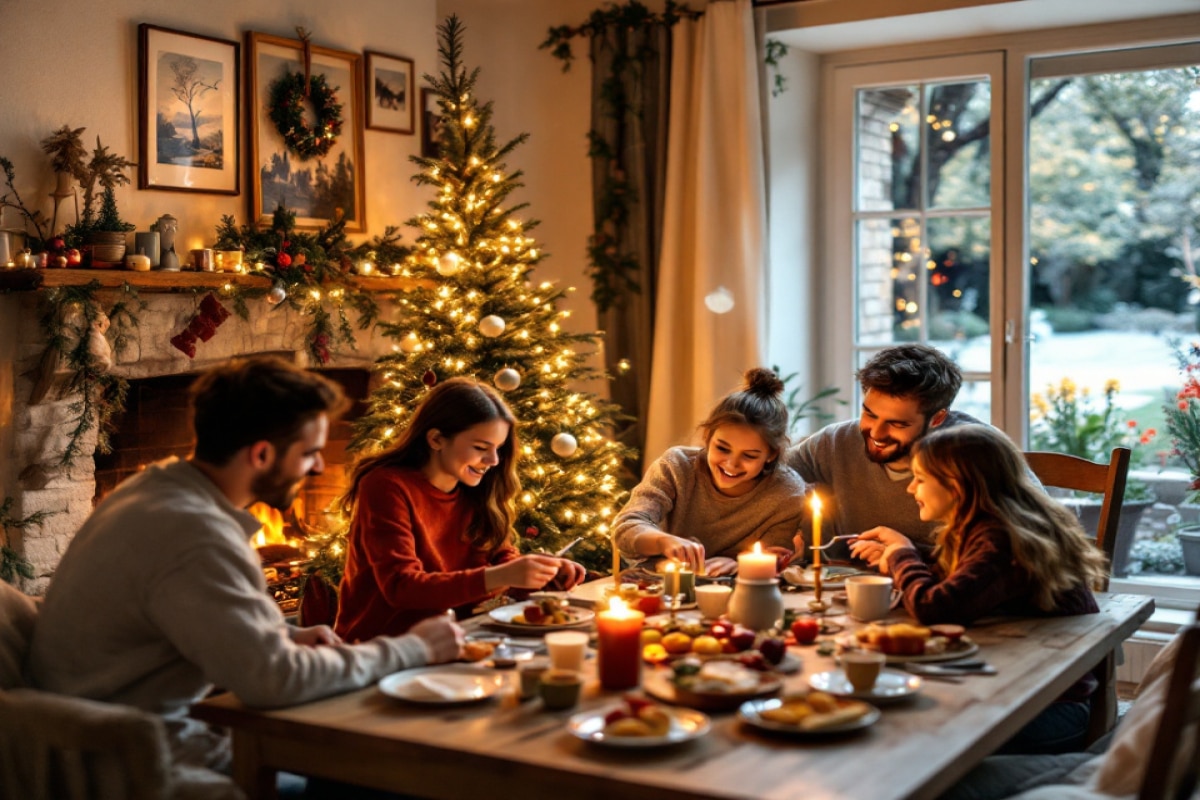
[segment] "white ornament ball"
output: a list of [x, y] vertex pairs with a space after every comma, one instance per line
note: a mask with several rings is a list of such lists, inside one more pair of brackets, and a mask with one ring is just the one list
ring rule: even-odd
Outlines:
[[283, 287], [275, 286], [268, 293], [266, 297], [269, 304], [273, 305], [277, 305], [283, 301], [286, 297], [286, 291]]
[[446, 253], [439, 258], [436, 269], [440, 275], [448, 277], [453, 275], [459, 272], [461, 268], [461, 257], [456, 253], [451, 251]]
[[410, 332], [400, 339], [399, 345], [401, 350], [406, 353], [412, 353], [417, 351], [420, 347], [420, 342], [419, 338], [415, 332]]
[[576, 439], [573, 435], [564, 432], [554, 436], [551, 441], [551, 449], [558, 457], [567, 458], [573, 455], [576, 451], [578, 447], [578, 443]]
[[704, 301], [707, 308], [714, 313], [719, 314], [724, 314], [729, 312], [733, 308], [735, 303], [733, 294], [723, 286], [720, 286], [705, 297]]
[[506, 325], [505, 321], [500, 317], [496, 315], [489, 315], [481, 319], [479, 325], [479, 330], [482, 335], [486, 337], [493, 338], [500, 335], [504, 332]]
[[521, 380], [520, 374], [517, 370], [510, 368], [504, 368], [496, 373], [494, 380], [495, 385], [503, 391], [512, 391], [519, 387]]

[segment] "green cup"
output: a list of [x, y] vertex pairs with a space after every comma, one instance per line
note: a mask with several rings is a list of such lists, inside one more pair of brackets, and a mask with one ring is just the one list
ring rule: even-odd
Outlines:
[[564, 710], [574, 707], [579, 701], [581, 694], [583, 680], [581, 672], [562, 670], [549, 670], [542, 675], [539, 685], [539, 693], [542, 699], [543, 706], [548, 710]]

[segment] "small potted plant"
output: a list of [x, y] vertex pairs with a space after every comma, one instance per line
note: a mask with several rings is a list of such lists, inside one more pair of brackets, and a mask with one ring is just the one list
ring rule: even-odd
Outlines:
[[[1184, 464], [1192, 476], [1187, 501], [1194, 503], [1200, 500], [1200, 342], [1184, 347], [1175, 341], [1176, 355], [1183, 384], [1172, 400], [1163, 406], [1168, 431], [1172, 437], [1173, 447], [1172, 454]], [[1176, 530], [1187, 574], [1200, 575], [1200, 524], [1185, 524]]]
[[100, 210], [92, 226], [88, 236], [92, 254], [92, 266], [106, 266], [119, 264], [124, 257], [126, 248], [126, 234], [136, 227], [132, 224], [124, 221], [120, 218], [116, 204], [114, 187], [110, 185], [104, 188]]

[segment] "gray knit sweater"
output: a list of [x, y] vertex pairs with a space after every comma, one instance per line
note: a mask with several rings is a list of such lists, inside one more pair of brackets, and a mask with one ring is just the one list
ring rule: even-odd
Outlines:
[[790, 548], [803, 516], [804, 482], [792, 470], [781, 464], [771, 473], [762, 477], [751, 491], [739, 497], [725, 496], [716, 489], [709, 474], [704, 449], [692, 447], [673, 447], [653, 463], [615, 520], [615, 539], [622, 554], [629, 558], [645, 558], [634, 550], [633, 541], [639, 533], [656, 530], [699, 541], [704, 545], [706, 557], [735, 558], [761, 540], [763, 546], [780, 546]]
[[[867, 458], [858, 419], [827, 426], [788, 450], [785, 461], [807, 482], [818, 486], [823, 506], [822, 538], [826, 541], [833, 535], [856, 534], [877, 526], [886, 526], [906, 535], [923, 550], [933, 547], [935, 523], [921, 522], [916, 501], [906, 492], [912, 476], [911, 471], [895, 472]], [[940, 428], [963, 424], [983, 424], [963, 412], [951, 411]], [[829, 550], [830, 557], [845, 557], [849, 553], [843, 548]], [[811, 521], [805, 516], [805, 541], [811, 541]]]
[[130, 705], [165, 717], [177, 761], [219, 767], [225, 744], [200, 723], [185, 718], [189, 704], [201, 699], [214, 685], [233, 691], [248, 705], [269, 707], [293, 704], [369, 685], [388, 673], [426, 663], [427, 648], [416, 636], [381, 637], [360, 645], [304, 646], [291, 641], [293, 631], [266, 592], [265, 578], [248, 537], [261, 526], [250, 514], [234, 506], [202, 472], [187, 461], [172, 460], [153, 465], [123, 483], [98, 506], [74, 538], [53, 577], [35, 629], [30, 656], [30, 672], [37, 687], [64, 694]]

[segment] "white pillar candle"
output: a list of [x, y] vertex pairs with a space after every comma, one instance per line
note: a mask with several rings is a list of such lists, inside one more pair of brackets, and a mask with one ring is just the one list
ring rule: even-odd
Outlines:
[[772, 580], [776, 578], [776, 558], [774, 554], [762, 552], [761, 542], [756, 542], [752, 551], [745, 552], [738, 556], [738, 578], [744, 580]]

